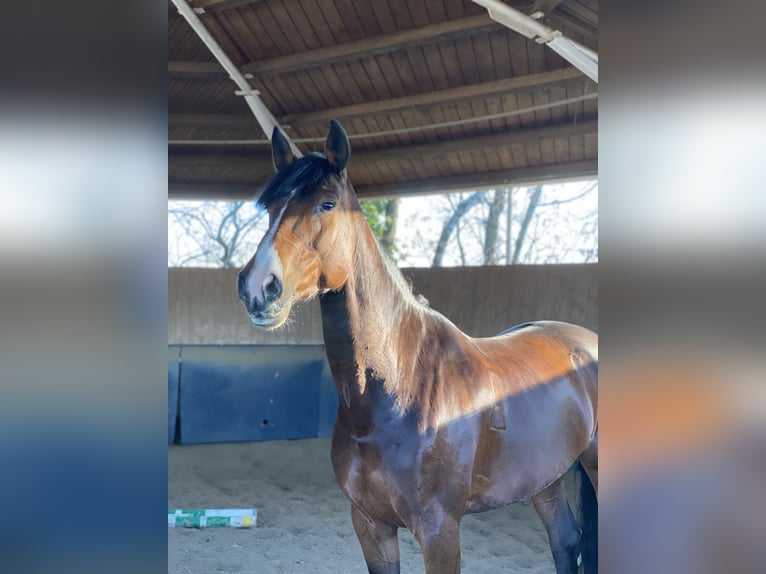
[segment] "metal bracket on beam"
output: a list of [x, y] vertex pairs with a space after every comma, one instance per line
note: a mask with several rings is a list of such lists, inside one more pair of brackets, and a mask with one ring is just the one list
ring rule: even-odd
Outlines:
[[542, 36], [537, 36], [533, 40], [539, 44], [546, 44], [550, 42], [559, 36], [563, 36], [560, 31], [552, 30], [552, 32], [544, 37]]
[[260, 95], [260, 91], [256, 89], [251, 89], [253, 90], [237, 90], [233, 93], [238, 96], [258, 96]]

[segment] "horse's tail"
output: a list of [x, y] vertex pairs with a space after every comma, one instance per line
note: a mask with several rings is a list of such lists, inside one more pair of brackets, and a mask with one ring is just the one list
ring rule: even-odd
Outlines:
[[582, 531], [580, 549], [584, 574], [597, 574], [598, 570], [598, 504], [595, 491], [591, 482], [581, 463], [577, 462], [580, 476], [580, 505], [579, 520]]

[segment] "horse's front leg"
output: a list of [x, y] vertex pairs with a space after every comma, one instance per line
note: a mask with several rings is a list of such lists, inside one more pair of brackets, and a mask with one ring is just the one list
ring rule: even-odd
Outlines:
[[425, 516], [413, 530], [413, 534], [420, 544], [423, 553], [426, 574], [459, 574], [461, 565], [460, 534], [460, 526], [459, 519], [448, 516], [442, 512], [433, 512]]
[[365, 514], [352, 504], [352, 520], [368, 569], [369, 574], [400, 574], [400, 560], [398, 539], [397, 534], [398, 528], [372, 519]]

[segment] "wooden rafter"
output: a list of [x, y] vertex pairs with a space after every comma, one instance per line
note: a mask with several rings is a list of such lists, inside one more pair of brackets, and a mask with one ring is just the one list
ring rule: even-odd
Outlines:
[[449, 153], [507, 146], [516, 143], [580, 135], [590, 132], [597, 132], [597, 121], [592, 120], [569, 124], [557, 125], [538, 128], [523, 129], [501, 133], [440, 141], [423, 144], [404, 146], [400, 146], [357, 153], [353, 156], [356, 161], [369, 162], [395, 160], [409, 157], [443, 155]]
[[264, 0], [194, 0], [193, 7], [196, 8], [203, 9], [205, 13], [213, 13], [236, 8], [261, 2]]
[[264, 60], [254, 61], [243, 66], [243, 71], [260, 76], [277, 73], [283, 73], [316, 66], [398, 50], [411, 45], [437, 41], [441, 38], [497, 26], [486, 14], [451, 20], [419, 28], [380, 35], [353, 41]]
[[168, 75], [170, 78], [187, 79], [207, 79], [216, 80], [229, 78], [226, 72], [218, 62], [168, 61]]
[[560, 4], [562, 0], [536, 0], [533, 5], [532, 12], [541, 12], [546, 14], [552, 11]]
[[324, 121], [334, 118], [348, 118], [415, 108], [422, 108], [435, 105], [449, 104], [472, 99], [501, 95], [548, 86], [583, 76], [582, 72], [572, 67], [562, 69], [470, 85], [401, 97], [304, 113], [283, 116], [280, 120], [283, 125], [295, 126]]
[[548, 183], [597, 177], [598, 165], [597, 159], [580, 161], [485, 172], [478, 172], [462, 175], [389, 183], [354, 186], [358, 196], [364, 198], [387, 197], [405, 195], [430, 194], [471, 190], [476, 191], [501, 187], [507, 187]]
[[[507, 132], [405, 146], [398, 146], [370, 151], [363, 151], [352, 154], [353, 161], [363, 163], [383, 161], [394, 161], [412, 157], [440, 155], [468, 150], [477, 150], [546, 139], [563, 138], [597, 132], [597, 120], [583, 121], [537, 128], [523, 129]], [[247, 154], [237, 153], [217, 153], [193, 151], [176, 152], [170, 151], [169, 156], [169, 165], [190, 166], [209, 165], [231, 169], [248, 169], [256, 167], [256, 163], [269, 163], [271, 159], [270, 154], [264, 151], [254, 151]]]
[[[469, 190], [478, 190], [498, 187], [519, 186], [596, 177], [598, 170], [597, 160], [580, 161], [496, 171], [390, 183], [355, 186], [355, 191], [360, 198], [372, 198], [392, 196], [429, 194]], [[254, 199], [263, 188], [263, 184], [247, 184], [224, 182], [190, 182], [170, 181], [167, 195], [173, 199], [229, 199], [233, 200]]]
[[599, 30], [591, 25], [576, 18], [560, 14], [556, 11], [550, 13], [546, 14], [544, 20], [554, 25], [563, 26], [569, 29], [582, 34], [592, 41], [597, 40]]
[[174, 126], [195, 127], [216, 128], [258, 128], [259, 124], [253, 116], [248, 114], [206, 114], [184, 113], [168, 113], [168, 126]]
[[168, 154], [168, 167], [180, 167], [215, 166], [227, 169], [231, 168], [252, 170], [264, 168], [271, 165], [272, 158], [270, 153], [262, 150], [246, 153], [227, 153], [204, 151], [178, 152], [170, 150]]
[[417, 145], [401, 146], [362, 152], [358, 153], [353, 156], [356, 161], [367, 162], [395, 160], [410, 157], [441, 155], [454, 152], [469, 151], [506, 146], [517, 143], [556, 138], [563, 138], [598, 131], [598, 122], [591, 120], [576, 123], [518, 130], [503, 133], [440, 141]]
[[168, 186], [168, 198], [173, 199], [197, 199], [220, 200], [244, 200], [255, 199], [263, 188], [263, 185], [251, 184], [245, 184], [226, 182], [201, 182], [169, 181]]
[[[295, 127], [308, 124], [327, 121], [332, 118], [345, 118], [358, 117], [409, 109], [448, 104], [485, 97], [496, 96], [560, 84], [576, 78], [584, 78], [582, 72], [572, 67], [557, 70], [527, 75], [419, 94], [309, 112], [283, 116], [278, 119], [282, 125]], [[179, 126], [212, 127], [248, 127], [256, 125], [251, 116], [236, 114], [188, 114], [170, 113], [169, 124]]]

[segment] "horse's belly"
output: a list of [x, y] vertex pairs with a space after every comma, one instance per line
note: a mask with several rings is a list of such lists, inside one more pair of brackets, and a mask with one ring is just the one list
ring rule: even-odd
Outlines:
[[512, 451], [494, 463], [488, 470], [473, 473], [470, 493], [466, 504], [465, 513], [481, 512], [504, 506], [531, 497], [563, 475], [577, 458], [578, 454], [570, 451], [543, 461], [541, 457], [533, 458]]
[[473, 467], [471, 488], [465, 512], [478, 512], [502, 506], [534, 495], [564, 474], [578, 458], [591, 441], [595, 427], [592, 407], [569, 379], [562, 379], [554, 383], [556, 393], [547, 391], [540, 397], [529, 396], [507, 399], [483, 415], [481, 435]]

